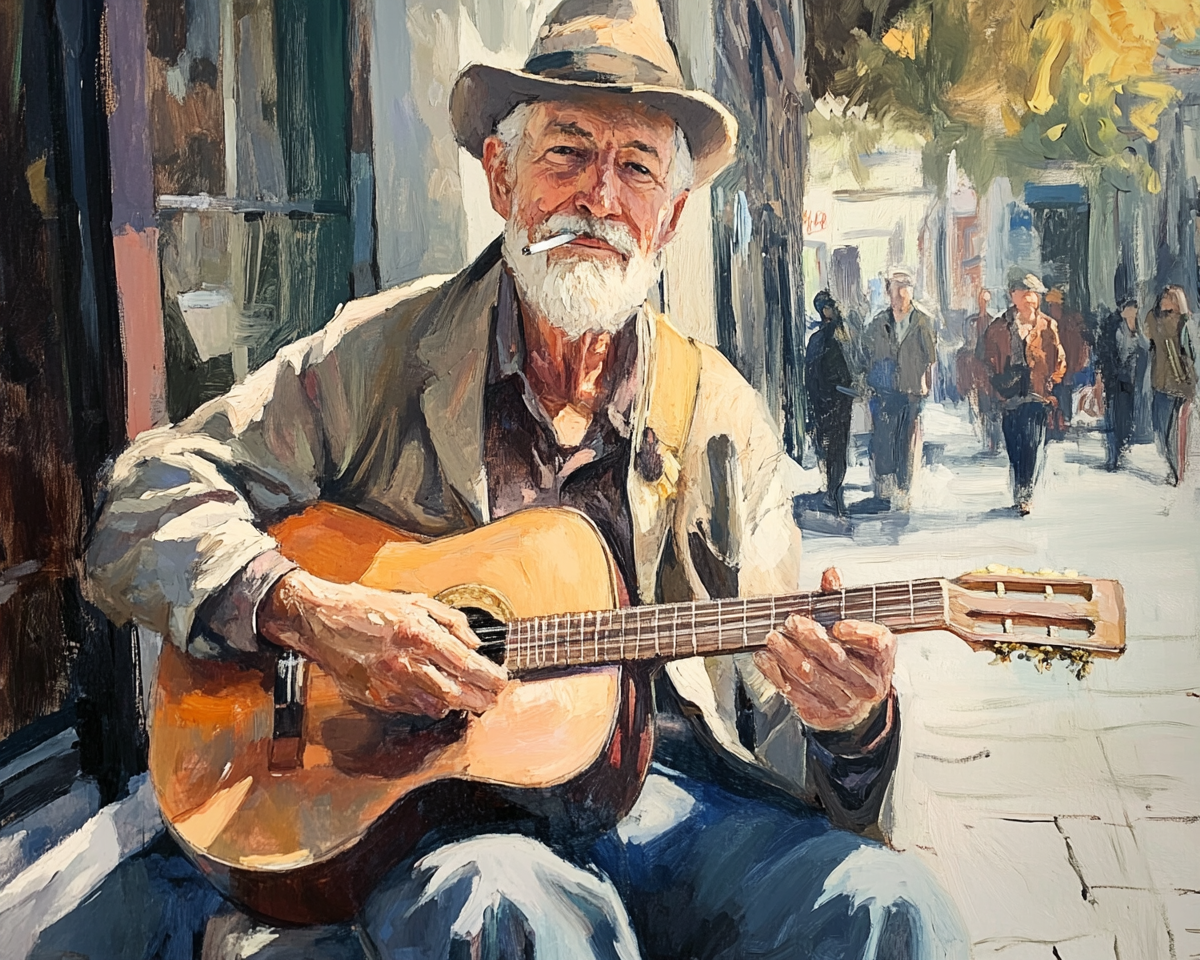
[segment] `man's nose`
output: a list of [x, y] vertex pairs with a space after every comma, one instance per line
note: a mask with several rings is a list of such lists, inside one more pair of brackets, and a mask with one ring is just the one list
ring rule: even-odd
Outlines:
[[583, 212], [597, 218], [617, 217], [621, 209], [618, 194], [618, 182], [615, 160], [610, 157], [600, 157], [590, 165], [575, 199], [576, 206]]

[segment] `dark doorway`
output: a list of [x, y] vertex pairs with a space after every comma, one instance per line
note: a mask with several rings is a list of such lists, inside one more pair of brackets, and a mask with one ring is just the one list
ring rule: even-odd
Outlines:
[[1078, 185], [1043, 186], [1030, 184], [1026, 186], [1025, 199], [1032, 212], [1033, 225], [1040, 238], [1043, 272], [1049, 274], [1055, 283], [1066, 284], [1066, 305], [1086, 317], [1090, 315], [1089, 250], [1090, 208], [1085, 189]]

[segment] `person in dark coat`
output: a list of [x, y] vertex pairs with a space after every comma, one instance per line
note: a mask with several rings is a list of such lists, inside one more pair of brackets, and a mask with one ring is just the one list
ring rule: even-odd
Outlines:
[[808, 405], [807, 422], [817, 456], [823, 465], [826, 476], [826, 506], [841, 516], [845, 513], [842, 487], [847, 467], [847, 455], [854, 396], [853, 375], [849, 358], [850, 348], [849, 333], [839, 308], [828, 290], [817, 293], [813, 303], [821, 318], [820, 326], [810, 337], [806, 350], [805, 381]]
[[1106, 469], [1116, 471], [1132, 440], [1135, 424], [1135, 407], [1138, 385], [1144, 380], [1148, 356], [1148, 343], [1138, 323], [1138, 301], [1131, 297], [1119, 301], [1118, 310], [1111, 313], [1101, 325], [1097, 339], [1097, 362], [1104, 389], [1107, 449]]
[[1053, 390], [1065, 374], [1066, 362], [1055, 321], [1039, 309], [1040, 297], [1047, 290], [1035, 275], [1018, 273], [1010, 278], [1009, 291], [1013, 306], [989, 325], [985, 337], [985, 355], [991, 371], [991, 384], [1004, 403], [1002, 428], [1011, 466], [1015, 508], [1024, 516], [1030, 512], [1033, 489], [1042, 467], [1049, 413], [1053, 403]]
[[876, 315], [867, 332], [866, 352], [868, 365], [867, 381], [872, 393], [870, 408], [873, 422], [872, 463], [878, 497], [905, 507], [916, 466], [919, 419], [923, 398], [929, 393], [936, 354], [936, 337], [932, 319], [914, 304], [912, 295], [913, 281], [910, 271], [895, 269], [888, 274], [887, 287], [891, 305]]

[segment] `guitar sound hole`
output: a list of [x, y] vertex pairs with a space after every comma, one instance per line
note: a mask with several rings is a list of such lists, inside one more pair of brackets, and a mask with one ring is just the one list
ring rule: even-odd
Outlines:
[[470, 626], [481, 642], [479, 649], [480, 654], [502, 666], [506, 655], [507, 625], [488, 611], [477, 607], [461, 607], [460, 611], [466, 615]]

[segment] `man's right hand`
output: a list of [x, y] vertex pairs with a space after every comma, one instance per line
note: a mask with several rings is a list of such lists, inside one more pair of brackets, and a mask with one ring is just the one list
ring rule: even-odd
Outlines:
[[479, 714], [491, 707], [507, 681], [507, 671], [476, 652], [479, 644], [462, 613], [424, 595], [383, 591], [356, 584], [336, 584], [294, 569], [278, 582], [258, 609], [258, 630], [271, 642], [294, 649], [318, 663], [334, 680], [345, 699], [389, 713], [417, 714], [440, 718], [455, 710], [466, 710]]

